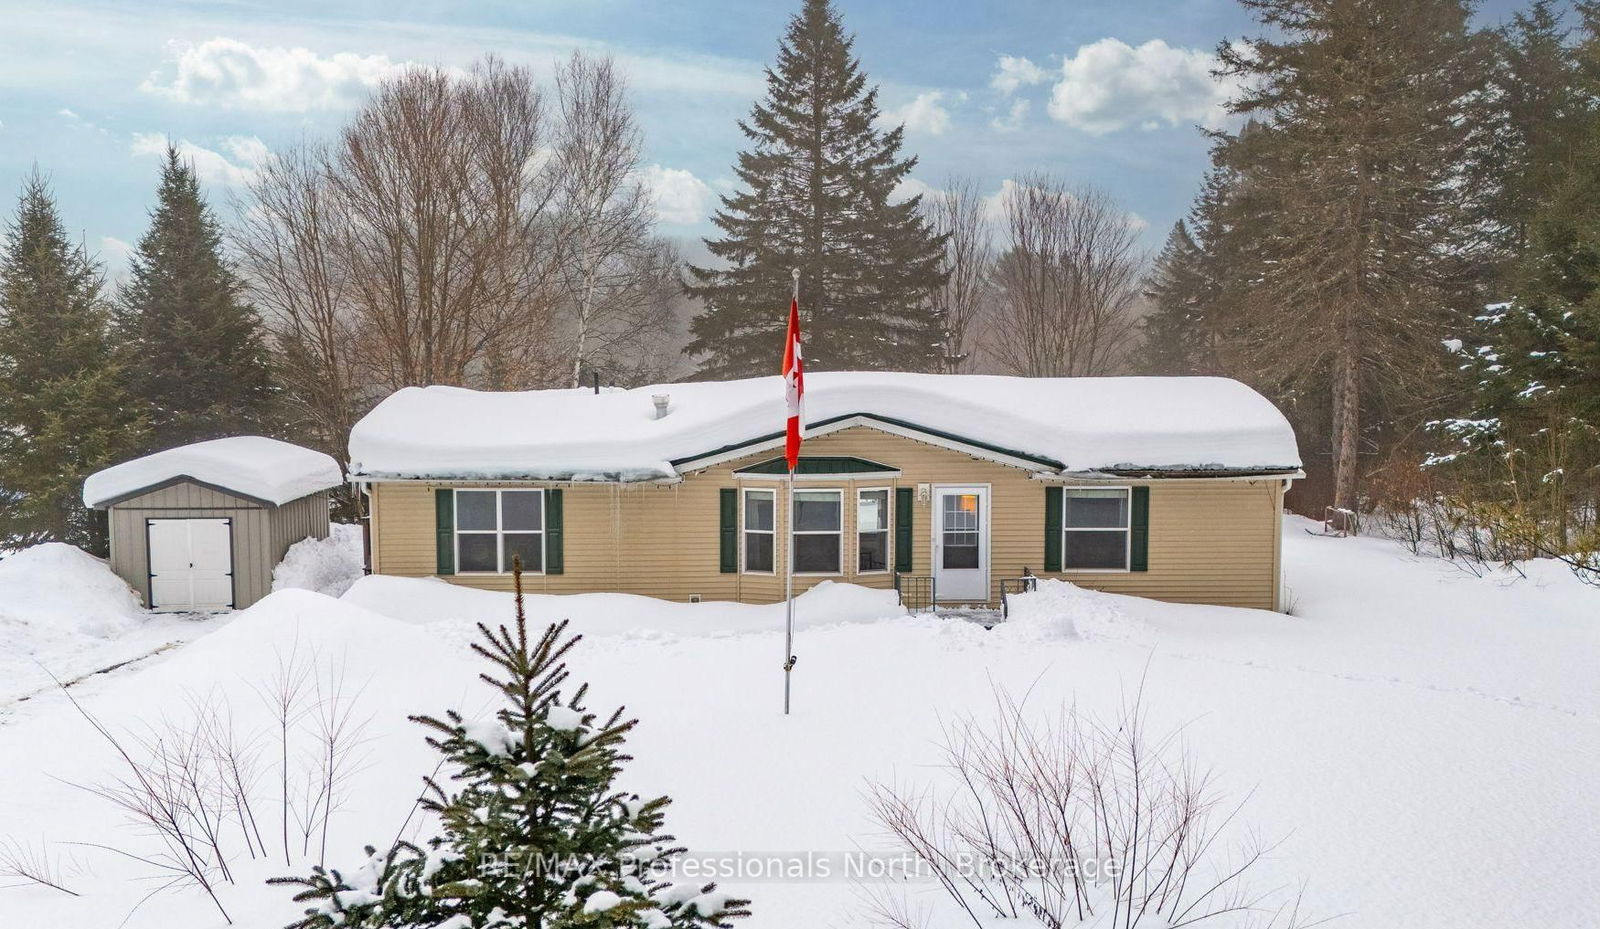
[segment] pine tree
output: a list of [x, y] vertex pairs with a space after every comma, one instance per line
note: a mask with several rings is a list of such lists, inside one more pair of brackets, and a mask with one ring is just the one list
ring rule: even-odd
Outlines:
[[1142, 322], [1142, 345], [1136, 356], [1144, 369], [1152, 373], [1180, 375], [1197, 373], [1202, 367], [1199, 360], [1207, 351], [1203, 314], [1206, 287], [1203, 250], [1191, 235], [1185, 222], [1180, 219], [1174, 226], [1156, 259], [1146, 284], [1145, 292], [1152, 305]]
[[706, 302], [706, 310], [693, 321], [689, 354], [702, 358], [700, 374], [711, 379], [774, 373], [781, 353], [792, 268], [799, 268], [808, 366], [814, 369], [936, 370], [942, 361], [943, 324], [931, 294], [943, 283], [942, 242], [919, 214], [919, 197], [892, 204], [889, 196], [917, 162], [900, 156], [904, 128], [877, 130], [877, 89], [869, 87], [830, 0], [807, 0], [781, 41], [776, 68], [767, 71], [767, 96], [739, 126], [753, 146], [740, 154], [735, 170], [743, 190], [727, 197], [713, 221], [725, 235], [705, 244], [727, 267], [691, 269], [690, 293]]
[[[1553, 196], [1577, 153], [1594, 101], [1582, 86], [1584, 71], [1600, 67], [1586, 48], [1569, 43], [1570, 29], [1553, 0], [1534, 0], [1525, 11], [1516, 12], [1508, 24], [1481, 37], [1488, 47], [1488, 80], [1468, 107], [1469, 128], [1468, 174], [1471, 188], [1478, 193], [1471, 219], [1486, 239], [1488, 286], [1501, 295], [1516, 277], [1518, 259], [1526, 246], [1534, 213]], [[1585, 20], [1595, 16], [1595, 7], [1579, 4]]]
[[613, 785], [628, 757], [620, 748], [637, 720], [623, 720], [621, 708], [602, 720], [583, 706], [587, 684], [564, 699], [561, 689], [569, 675], [563, 660], [581, 637], [566, 635], [567, 621], [550, 626], [536, 642], [529, 639], [518, 565], [514, 626], [478, 627], [481, 639], [471, 647], [495, 669], [482, 677], [504, 700], [492, 717], [468, 719], [452, 709], [443, 718], [411, 717], [430, 732], [427, 742], [444, 756], [442, 765], [461, 786], [453, 792], [429, 776], [421, 807], [438, 818], [443, 833], [418, 846], [401, 840], [383, 855], [368, 846], [365, 863], [350, 873], [316, 867], [310, 877], [273, 880], [306, 887], [294, 899], [314, 904], [290, 929], [469, 926], [478, 929], [578, 929], [582, 927], [641, 927], [645, 929], [711, 929], [748, 914], [747, 902], [718, 891], [715, 884], [667, 884], [657, 876], [683, 851], [662, 831], [667, 797], [644, 800]]
[[26, 181], [0, 257], [0, 547], [15, 547], [45, 541], [63, 541], [103, 555], [106, 547], [103, 516], [85, 508], [80, 499], [82, 479], [136, 447], [142, 437], [141, 425], [121, 384], [121, 372], [108, 334], [109, 312], [103, 298], [100, 268], [68, 240], [46, 179], [36, 170]]
[[1250, 286], [1236, 289], [1240, 303], [1238, 334], [1249, 356], [1250, 379], [1275, 397], [1317, 402], [1326, 408], [1335, 505], [1357, 506], [1363, 449], [1401, 416], [1418, 417], [1439, 393], [1446, 358], [1438, 343], [1470, 301], [1461, 284], [1471, 252], [1465, 215], [1466, 104], [1483, 68], [1462, 0], [1241, 0], [1263, 24], [1265, 36], [1222, 48], [1223, 65], [1243, 86], [1232, 110], [1254, 118], [1251, 128], [1217, 147], [1224, 164], [1248, 178], [1247, 202], [1270, 204], [1269, 211], [1250, 210], [1256, 222], [1235, 222], [1230, 233], [1248, 239]]
[[249, 432], [272, 431], [275, 393], [258, 315], [242, 300], [241, 286], [222, 253], [222, 237], [216, 221], [202, 197], [194, 169], [169, 146], [149, 229], [133, 255], [129, 279], [119, 294], [122, 311], [120, 325], [128, 345], [131, 385], [147, 406], [153, 444], [161, 447]]
[[[1537, 535], [1536, 549], [1545, 554], [1600, 549], [1600, 355], [1600, 113], [1587, 115], [1587, 138], [1560, 164], [1561, 174], [1528, 213], [1526, 241], [1509, 286], [1514, 298], [1491, 305], [1477, 318], [1473, 341], [1462, 346], [1463, 368], [1473, 380], [1473, 404], [1468, 414], [1437, 424], [1449, 440], [1448, 450], [1432, 459], [1485, 490], [1502, 512], [1513, 514], [1525, 541]], [[1581, 55], [1592, 55], [1600, 44], [1600, 18], [1587, 17]], [[1600, 90], [1597, 83], [1586, 88], [1586, 95]]]

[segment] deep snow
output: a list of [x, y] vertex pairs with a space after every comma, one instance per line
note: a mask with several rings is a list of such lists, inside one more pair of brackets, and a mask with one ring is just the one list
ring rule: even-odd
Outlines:
[[[1184, 741], [1236, 800], [1252, 792], [1239, 825], [1280, 843], [1253, 886], [1305, 886], [1304, 913], [1343, 917], [1335, 925], [1387, 927], [1582, 927], [1600, 907], [1600, 810], [1593, 798], [1600, 767], [1600, 595], [1549, 562], [1526, 566], [1530, 576], [1478, 578], [1380, 540], [1315, 538], [1290, 519], [1284, 549], [1294, 615], [1157, 603], [1046, 584], [996, 630], [918, 615], [809, 626], [798, 635], [794, 716], [780, 716], [782, 640], [771, 608], [667, 605], [630, 597], [528, 598], [537, 621], [573, 615], [587, 637], [571, 657], [576, 679], [592, 681], [591, 707], [625, 704], [643, 721], [630, 739], [629, 787], [673, 795], [667, 826], [696, 851], [843, 851], [878, 842], [860, 793], [870, 780], [931, 784], [941, 720], [987, 705], [998, 682], [1043, 714], [1071, 701], [1085, 712], [1108, 714], [1143, 680], [1145, 702], [1157, 727], [1184, 725]], [[401, 826], [417, 781], [435, 760], [403, 714], [457, 707], [472, 716], [488, 707], [465, 646], [469, 623], [505, 606], [506, 598], [427, 581], [361, 580], [343, 601], [295, 590], [277, 593], [212, 634], [139, 665], [83, 682], [73, 693], [108, 721], [133, 726], [182, 709], [188, 692], [230, 708], [241, 727], [265, 717], [255, 688], [290, 649], [343, 669], [373, 716], [362, 770], [330, 842], [335, 863], [357, 861], [361, 842], [386, 843]], [[0, 837], [113, 843], [134, 850], [142, 840], [106, 807], [64, 782], [93, 780], [113, 762], [58, 694], [19, 704], [0, 724], [0, 753], [8, 788], [0, 797]], [[82, 899], [36, 888], [0, 890], [0, 912], [17, 925], [115, 925], [148, 889], [143, 865], [77, 847], [70, 881]], [[755, 899], [751, 928], [851, 925], [863, 916], [859, 890], [848, 883], [724, 883]], [[286, 871], [282, 863], [246, 862], [223, 897], [241, 927], [280, 926], [297, 912], [284, 892], [255, 882]], [[210, 929], [222, 920], [196, 892], [157, 895], [127, 925]]]
[[157, 452], [109, 467], [89, 476], [84, 482], [83, 501], [92, 508], [175, 478], [187, 477], [278, 505], [339, 485], [343, 480], [339, 464], [329, 455], [275, 439], [258, 436], [238, 436], [199, 442]]
[[[810, 425], [856, 414], [871, 414], [929, 429], [959, 431], [965, 438], [1060, 462], [1067, 473], [1109, 468], [1296, 470], [1300, 462], [1293, 431], [1277, 408], [1242, 382], [1212, 377], [1027, 378], [867, 372], [828, 372], [806, 375], [805, 415]], [[655, 480], [676, 476], [675, 462], [767, 436], [784, 416], [781, 378], [771, 377], [725, 382], [684, 383], [595, 392], [583, 389], [489, 392], [442, 386], [404, 388], [385, 399], [353, 427], [350, 440], [352, 475], [382, 477], [537, 477], [565, 480]], [[655, 418], [655, 396], [668, 397], [668, 415]]]
[[186, 616], [145, 614], [137, 594], [103, 562], [70, 545], [46, 542], [0, 559], [0, 718], [17, 698], [54, 686], [51, 675], [64, 681], [139, 656], [161, 647], [193, 638], [211, 627]]
[[363, 529], [359, 525], [333, 523], [326, 539], [307, 538], [290, 546], [281, 562], [273, 570], [272, 590], [305, 589], [335, 597], [341, 596], [364, 574]]

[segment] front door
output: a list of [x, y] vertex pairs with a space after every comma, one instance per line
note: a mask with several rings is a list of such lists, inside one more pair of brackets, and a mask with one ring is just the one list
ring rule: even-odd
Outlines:
[[935, 485], [933, 502], [934, 524], [933, 557], [936, 597], [940, 602], [985, 603], [989, 600], [989, 489], [985, 486], [963, 485]]
[[152, 518], [147, 521], [150, 609], [158, 611], [228, 610], [234, 603], [232, 568], [231, 518], [175, 519]]

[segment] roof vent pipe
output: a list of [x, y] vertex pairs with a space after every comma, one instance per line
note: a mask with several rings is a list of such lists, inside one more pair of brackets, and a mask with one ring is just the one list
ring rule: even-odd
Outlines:
[[670, 395], [666, 394], [657, 394], [652, 396], [652, 400], [654, 404], [655, 414], [654, 418], [659, 420], [668, 414], [668, 410]]

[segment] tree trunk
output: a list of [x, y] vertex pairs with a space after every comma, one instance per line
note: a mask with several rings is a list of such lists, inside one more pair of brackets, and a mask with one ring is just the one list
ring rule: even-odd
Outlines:
[[1357, 464], [1360, 429], [1360, 369], [1358, 343], [1353, 324], [1347, 322], [1341, 347], [1336, 360], [1333, 419], [1335, 426], [1332, 442], [1334, 477], [1334, 506], [1354, 512], [1356, 508], [1356, 495], [1358, 479]]

